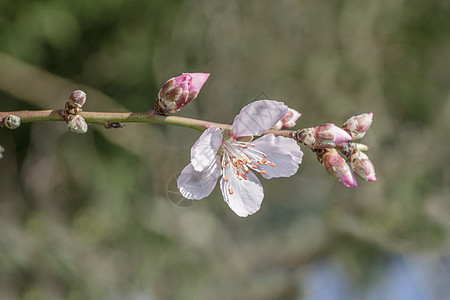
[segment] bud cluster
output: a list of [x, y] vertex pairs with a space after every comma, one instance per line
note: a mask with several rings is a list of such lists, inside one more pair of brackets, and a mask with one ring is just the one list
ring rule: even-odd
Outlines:
[[67, 126], [72, 132], [79, 133], [86, 133], [88, 129], [88, 125], [84, 119], [80, 114], [82, 111], [82, 107], [86, 101], [86, 93], [81, 90], [77, 90], [72, 92], [68, 100], [65, 105], [64, 114], [64, 118], [67, 124]]
[[362, 138], [372, 124], [373, 113], [366, 113], [349, 118], [341, 128], [335, 125], [330, 123], [297, 131], [294, 136], [297, 141], [310, 148], [315, 152], [319, 161], [330, 175], [344, 184], [349, 187], [356, 187], [357, 183], [353, 173], [365, 181], [376, 181], [375, 171], [373, 165], [366, 154], [362, 151], [368, 151], [368, 146], [350, 141]]

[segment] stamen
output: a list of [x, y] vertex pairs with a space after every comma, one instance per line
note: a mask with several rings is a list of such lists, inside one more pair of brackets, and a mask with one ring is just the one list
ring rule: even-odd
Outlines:
[[229, 181], [227, 177], [225, 175], [223, 178], [225, 182], [228, 182]]
[[229, 194], [233, 194], [233, 189], [231, 188], [228, 189], [229, 193]]
[[257, 146], [254, 144], [250, 144], [250, 146], [255, 147]]
[[244, 174], [243, 176], [244, 180], [248, 180], [248, 176]]
[[262, 153], [263, 157], [266, 158], [267, 158], [266, 154]]
[[238, 180], [242, 180], [244, 178], [240, 175], [237, 176]]
[[253, 170], [254, 169], [258, 169], [258, 166], [254, 165], [252, 165]]
[[275, 163], [271, 162], [270, 165], [271, 167], [275, 167]]
[[265, 174], [268, 173], [264, 170], [260, 171], [261, 174]]

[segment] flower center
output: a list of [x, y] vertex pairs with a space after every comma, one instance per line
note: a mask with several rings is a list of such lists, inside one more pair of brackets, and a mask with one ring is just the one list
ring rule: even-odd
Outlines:
[[[226, 174], [233, 174], [239, 181], [244, 180], [248, 180], [249, 169], [251, 169], [262, 174], [266, 174], [267, 170], [261, 169], [265, 166], [275, 167], [275, 163], [269, 161], [267, 155], [261, 151], [257, 149], [256, 145], [249, 142], [238, 141], [232, 138], [223, 142], [223, 143], [219, 151], [222, 156], [222, 175], [225, 182], [229, 182], [229, 178], [225, 174], [226, 169], [231, 170]], [[230, 187], [228, 193], [233, 194], [233, 191]]]

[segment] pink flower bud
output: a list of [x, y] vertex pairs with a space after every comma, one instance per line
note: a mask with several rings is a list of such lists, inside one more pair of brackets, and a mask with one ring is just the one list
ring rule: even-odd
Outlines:
[[373, 165], [366, 154], [360, 151], [355, 151], [351, 156], [349, 160], [349, 162], [352, 168], [356, 175], [357, 175], [362, 179], [366, 181], [376, 181], [376, 179], [375, 170]]
[[86, 94], [84, 91], [80, 90], [76, 90], [72, 92], [69, 98], [69, 102], [75, 106], [79, 108], [81, 108], [84, 104], [86, 100]]
[[308, 128], [297, 131], [295, 136], [297, 141], [302, 142], [305, 146], [315, 148], [313, 149], [324, 148], [331, 148], [344, 142], [351, 140], [351, 137], [346, 131], [331, 123], [326, 124], [322, 125], [311, 128]]
[[296, 121], [301, 115], [302, 114], [293, 109], [289, 108], [288, 112], [279, 120], [273, 128], [274, 129], [286, 129], [294, 127], [296, 125]]
[[345, 130], [350, 134], [353, 140], [362, 138], [370, 127], [372, 123], [373, 115], [373, 113], [364, 113], [350, 118], [344, 123], [343, 128]]
[[323, 165], [326, 170], [331, 176], [337, 180], [341, 181], [345, 186], [350, 187], [356, 187], [358, 186], [355, 178], [349, 166], [346, 162], [344, 158], [333, 148], [329, 149], [322, 149], [317, 152], [318, 158], [323, 164]]
[[362, 151], [368, 150], [368, 146], [358, 143], [348, 142], [340, 145], [336, 148], [342, 153], [356, 175], [362, 179], [366, 181], [376, 181], [375, 170], [373, 165], [366, 154]]
[[66, 119], [67, 126], [72, 132], [79, 133], [79, 134], [86, 133], [88, 129], [88, 126], [84, 118], [79, 115], [69, 115]]
[[168, 80], [160, 90], [157, 98], [156, 107], [157, 113], [164, 115], [176, 113], [184, 106], [191, 101], [196, 98], [210, 74], [208, 73], [183, 73], [183, 74]]

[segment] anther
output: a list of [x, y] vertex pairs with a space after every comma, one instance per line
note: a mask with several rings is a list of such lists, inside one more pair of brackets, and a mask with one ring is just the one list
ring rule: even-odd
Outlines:
[[244, 180], [248, 180], [248, 176], [244, 174], [243, 176]]
[[225, 182], [228, 182], [228, 178], [224, 176], [223, 178]]
[[229, 193], [229, 194], [233, 194], [233, 189], [231, 188], [228, 189]]
[[265, 174], [268, 173], [264, 170], [260, 171], [261, 174]]
[[275, 163], [271, 162], [270, 165], [271, 167], [275, 167]]

